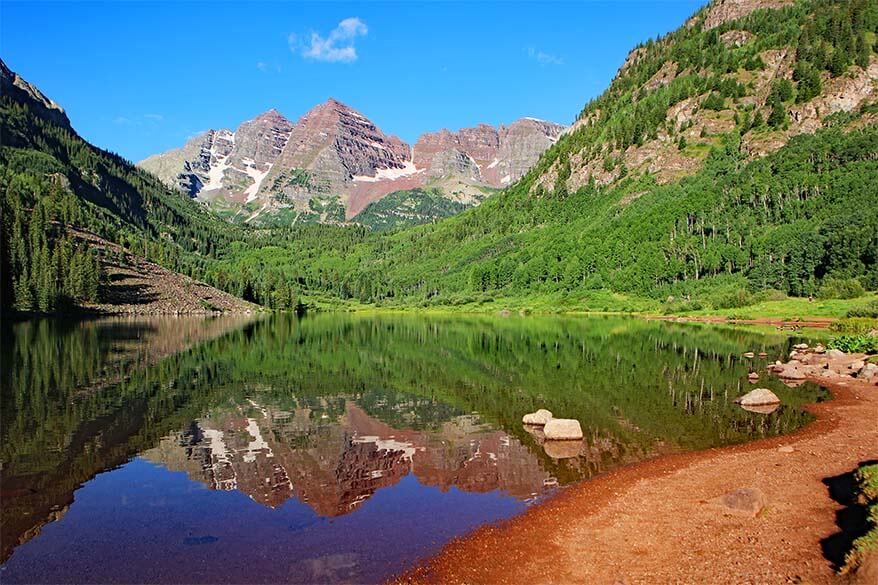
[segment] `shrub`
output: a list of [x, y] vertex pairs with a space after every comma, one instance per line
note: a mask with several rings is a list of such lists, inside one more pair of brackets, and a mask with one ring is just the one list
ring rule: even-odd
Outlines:
[[860, 466], [855, 475], [858, 486], [857, 502], [866, 508], [867, 519], [863, 534], [854, 540], [850, 549], [845, 557], [845, 565], [841, 569], [842, 574], [848, 574], [857, 569], [868, 554], [874, 554], [878, 549], [878, 464], [869, 464]]
[[853, 308], [848, 311], [845, 316], [850, 318], [855, 317], [878, 318], [878, 300], [873, 300], [865, 305]]
[[754, 301], [753, 297], [749, 292], [744, 289], [740, 289], [724, 294], [712, 298], [711, 302], [714, 308], [719, 309], [739, 308], [752, 305]]
[[765, 68], [765, 63], [758, 55], [754, 55], [747, 59], [744, 64], [744, 68], [749, 71], [761, 70]]
[[732, 321], [741, 320], [746, 321], [752, 319], [752, 315], [745, 313], [731, 313], [726, 315], [726, 319]]
[[697, 300], [687, 301], [678, 301], [668, 300], [663, 306], [661, 311], [665, 314], [675, 314], [696, 311], [700, 310], [704, 308], [703, 303]]
[[725, 101], [722, 96], [718, 93], [712, 92], [708, 97], [703, 100], [702, 104], [702, 108], [717, 111], [724, 109]]
[[858, 280], [854, 278], [847, 279], [831, 278], [825, 278], [818, 291], [818, 296], [823, 299], [850, 299], [857, 298], [865, 294], [865, 290]]
[[830, 329], [839, 333], [852, 334], [866, 334], [878, 330], [878, 318], [862, 317], [848, 317], [834, 322], [830, 325]]
[[758, 292], [753, 295], [753, 302], [779, 301], [785, 300], [789, 297], [785, 292], [774, 289], [765, 289]]
[[837, 349], [847, 353], [865, 353], [869, 354], [878, 352], [878, 338], [872, 336], [859, 334], [861, 335], [843, 335], [831, 340], [827, 345], [831, 349]]

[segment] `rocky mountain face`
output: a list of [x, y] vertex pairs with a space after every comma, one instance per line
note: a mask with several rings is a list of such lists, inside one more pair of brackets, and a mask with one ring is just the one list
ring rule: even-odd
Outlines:
[[[717, 27], [729, 21], [743, 17], [757, 10], [764, 9], [775, 9], [792, 4], [794, 0], [718, 0], [709, 5], [704, 16], [703, 26], [706, 31]], [[696, 20], [690, 20], [687, 24], [694, 24]]]
[[264, 180], [289, 140], [293, 127], [291, 123], [275, 110], [270, 110], [243, 124], [234, 132], [225, 129], [211, 130], [190, 140], [181, 148], [159, 155], [152, 156], [138, 163], [141, 167], [155, 174], [167, 184], [177, 188], [191, 196], [209, 201], [217, 198], [240, 203], [254, 200]]
[[502, 126], [498, 129], [484, 124], [471, 128], [465, 128], [455, 133], [446, 130], [422, 135], [414, 146], [414, 163], [419, 168], [426, 169], [428, 176], [439, 178], [455, 174], [497, 188], [504, 187], [516, 181], [534, 165], [543, 151], [553, 144], [564, 130], [564, 126], [532, 118], [523, 118], [507, 126]]
[[70, 122], [62, 107], [46, 96], [36, 87], [8, 68], [6, 64], [0, 58], [0, 91], [21, 103], [28, 103], [32, 110], [39, 115], [64, 128], [71, 129]]
[[172, 186], [229, 214], [235, 220], [263, 223], [289, 223], [293, 221], [345, 222], [390, 193], [430, 187], [463, 207], [478, 204], [490, 188], [502, 188], [520, 179], [536, 162], [541, 154], [559, 138], [564, 126], [527, 117], [499, 129], [483, 124], [453, 132], [445, 130], [422, 135], [413, 147], [394, 136], [386, 135], [364, 115], [332, 98], [310, 110], [295, 125], [273, 110], [243, 124], [235, 131], [214, 129], [189, 141], [184, 147], [149, 157], [138, 164]]

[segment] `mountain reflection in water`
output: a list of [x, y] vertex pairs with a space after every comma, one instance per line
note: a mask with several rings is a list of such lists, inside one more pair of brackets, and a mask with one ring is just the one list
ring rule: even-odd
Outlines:
[[[761, 382], [781, 397], [783, 404], [770, 414], [747, 412], [731, 402], [748, 387], [746, 374], [755, 363], [740, 357], [746, 351], [765, 351], [771, 361], [787, 352], [791, 340], [730, 329], [617, 318], [533, 318], [324, 315], [302, 319], [278, 315], [260, 319], [172, 319], [22, 322], [3, 325], [2, 424], [2, 574], [4, 582], [113, 581], [366, 581], [383, 579], [479, 524], [506, 518], [555, 487], [661, 453], [723, 445], [791, 431], [811, 419], [798, 405], [823, 398], [824, 392], [810, 383], [792, 390], [770, 379]], [[547, 443], [520, 423], [522, 414], [540, 407], [581, 421], [586, 440], [571, 444]], [[220, 552], [238, 569], [192, 562]], [[283, 547], [283, 554], [267, 558], [264, 548]], [[130, 554], [151, 560], [143, 565], [130, 561]]]

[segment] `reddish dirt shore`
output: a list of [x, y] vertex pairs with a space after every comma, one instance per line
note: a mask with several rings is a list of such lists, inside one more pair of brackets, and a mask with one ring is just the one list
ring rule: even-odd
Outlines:
[[648, 315], [643, 318], [650, 320], [714, 323], [776, 326], [788, 330], [795, 328], [801, 328], [822, 329], [827, 328], [838, 319], [830, 317], [812, 317], [804, 320], [794, 319], [768, 318], [746, 319], [730, 319], [726, 317], [718, 316], [683, 316], [661, 315]]
[[[439, 555], [397, 579], [400, 583], [586, 583], [590, 584], [733, 583], [843, 583], [824, 554], [821, 541], [841, 532], [835, 516], [844, 506], [833, 500], [826, 480], [846, 474], [865, 461], [878, 459], [878, 387], [849, 379], [818, 382], [831, 389], [836, 399], [808, 407], [818, 420], [794, 434], [731, 447], [669, 456], [625, 467], [581, 484], [503, 524], [486, 527], [448, 544]], [[755, 518], [732, 515], [708, 500], [741, 487], [757, 488], [767, 496], [768, 504]]]

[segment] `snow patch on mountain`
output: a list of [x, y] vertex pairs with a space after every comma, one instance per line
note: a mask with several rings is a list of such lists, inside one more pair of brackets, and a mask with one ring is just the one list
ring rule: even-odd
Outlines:
[[208, 181], [204, 184], [199, 192], [202, 193], [221, 189], [224, 187], [222, 183], [226, 170], [232, 166], [228, 164], [227, 156], [220, 157], [216, 155], [212, 155], [217, 157], [216, 162], [212, 164], [208, 173]]
[[405, 177], [424, 172], [426, 169], [418, 169], [412, 161], [405, 161], [403, 168], [385, 168], [377, 169], [375, 176], [362, 175], [354, 176], [352, 181], [361, 182], [377, 182], [387, 180], [394, 180]]
[[246, 169], [247, 175], [254, 180], [254, 183], [243, 192], [247, 195], [246, 203], [254, 201], [257, 197], [258, 192], [265, 178], [271, 169], [272, 164], [267, 164], [265, 171], [261, 171], [249, 165]]

